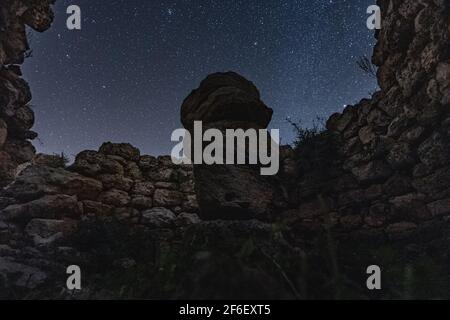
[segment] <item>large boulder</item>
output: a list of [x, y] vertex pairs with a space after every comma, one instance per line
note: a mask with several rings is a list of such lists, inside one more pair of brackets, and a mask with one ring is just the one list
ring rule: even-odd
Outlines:
[[142, 217], [141, 222], [142, 224], [151, 228], [163, 228], [172, 226], [175, 221], [176, 217], [174, 213], [168, 209], [160, 207], [156, 207], [152, 209], [147, 210], [142, 213]]
[[95, 200], [103, 188], [102, 183], [98, 181], [64, 169], [65, 168], [57, 168], [39, 165], [31, 165], [23, 170], [13, 183], [8, 186], [4, 191], [4, 193], [21, 201], [30, 201], [46, 195], [57, 194], [76, 195], [81, 200], [87, 199], [90, 200]]
[[[271, 179], [261, 176], [259, 165], [215, 165], [195, 164], [194, 170], [197, 198], [200, 209], [200, 216], [204, 219], [270, 219], [274, 208], [281, 203], [281, 194], [277, 184]], [[194, 121], [202, 121], [203, 129], [219, 129], [224, 135], [227, 129], [266, 129], [274, 112], [262, 102], [258, 90], [252, 83], [236, 73], [230, 72], [212, 74], [202, 81], [199, 88], [193, 91], [185, 100], [181, 108], [181, 120], [186, 129], [192, 133]], [[258, 150], [246, 150], [246, 157], [252, 152], [257, 152]]]
[[63, 195], [48, 195], [39, 199], [24, 203], [25, 204], [13, 204], [0, 211], [0, 220], [11, 221], [27, 221], [34, 218], [55, 219], [59, 219], [63, 217], [79, 217], [81, 213], [81, 209], [75, 196]]
[[83, 151], [76, 156], [74, 163], [69, 169], [78, 173], [92, 177], [95, 177], [101, 174], [113, 174], [124, 175], [124, 168], [122, 164], [117, 159], [99, 152], [90, 150], [85, 150], [87, 151]]
[[40, 32], [47, 30], [50, 26], [54, 17], [51, 7], [55, 0], [35, 0], [31, 1], [15, 0], [2, 0], [2, 4], [0, 7], [0, 27], [2, 31], [6, 31], [2, 36], [2, 40], [0, 44], [0, 64], [15, 64], [24, 62], [24, 54], [28, 49], [28, 43], [26, 35], [26, 25]]
[[195, 90], [185, 99], [181, 108], [181, 120], [185, 128], [192, 128], [194, 121], [201, 121], [205, 124], [213, 123], [219, 121], [241, 121], [255, 124], [263, 128], [267, 127], [273, 114], [273, 110], [269, 108], [261, 101], [259, 92], [253, 83], [236, 73], [232, 72], [226, 73], [217, 73], [209, 75], [206, 79], [202, 81], [199, 88]]
[[100, 153], [107, 155], [117, 156], [121, 157], [126, 160], [133, 161], [139, 161], [140, 157], [140, 152], [138, 149], [127, 143], [115, 143], [107, 142], [102, 145], [99, 150]]

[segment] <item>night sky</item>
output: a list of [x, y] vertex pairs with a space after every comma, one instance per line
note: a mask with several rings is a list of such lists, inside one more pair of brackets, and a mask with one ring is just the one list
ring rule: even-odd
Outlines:
[[[33, 94], [32, 104], [36, 114], [35, 130], [41, 136], [34, 143], [39, 152], [52, 153], [65, 152], [69, 157], [85, 149], [97, 149], [103, 141], [130, 142], [147, 154], [169, 154], [174, 144], [170, 140], [171, 131], [180, 127], [180, 107], [183, 100], [209, 73], [220, 71], [236, 71], [255, 83], [261, 92], [264, 102], [275, 110], [271, 128], [280, 128], [282, 143], [291, 143], [294, 135], [291, 127], [285, 119], [300, 120], [308, 127], [316, 117], [326, 117], [367, 96], [377, 88], [376, 81], [363, 73], [355, 66], [358, 56], [371, 54], [374, 43], [374, 32], [366, 28], [366, 10], [375, 0], [197, 0], [169, 1], [139, 0], [58, 0], [55, 9], [56, 19], [51, 29], [43, 34], [33, 32], [31, 39], [33, 55], [24, 65], [24, 75], [30, 84]], [[81, 31], [69, 31], [66, 27], [66, 8], [73, 3], [81, 7], [83, 22]]]

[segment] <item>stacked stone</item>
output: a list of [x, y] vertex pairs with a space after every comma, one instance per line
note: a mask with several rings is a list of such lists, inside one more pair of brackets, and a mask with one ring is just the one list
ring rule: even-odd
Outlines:
[[[262, 177], [258, 165], [253, 166], [247, 165], [195, 164], [194, 168], [196, 185], [196, 191], [201, 211], [201, 217], [206, 220], [223, 219], [231, 220], [235, 219], [240, 220], [250, 219], [271, 220], [277, 210], [284, 205], [284, 199], [277, 182], [270, 178]], [[225, 137], [226, 129], [266, 129], [271, 119], [273, 111], [262, 102], [258, 91], [254, 84], [234, 72], [210, 74], [184, 101], [181, 110], [181, 120], [185, 128], [194, 136], [193, 129], [194, 121], [202, 121], [203, 132], [209, 129], [219, 129]], [[247, 148], [246, 152], [258, 152]], [[223, 154], [231, 150], [226, 150]]]
[[194, 193], [194, 186], [192, 168], [188, 166], [175, 166], [169, 157], [140, 156], [140, 151], [129, 144], [120, 144], [104, 143], [98, 151], [85, 151], [76, 156], [75, 163], [68, 168], [63, 167], [57, 156], [38, 155], [2, 193], [0, 200], [0, 222], [8, 226], [0, 230], [0, 244], [7, 244], [18, 239], [25, 239], [24, 234], [16, 233], [17, 228], [24, 227], [25, 233], [34, 238], [36, 245], [48, 244], [58, 239], [55, 235], [64, 236], [61, 230], [73, 230], [81, 219], [94, 219], [100, 221], [120, 221], [132, 225], [138, 225], [150, 228], [161, 228], [170, 227], [181, 221], [198, 222], [196, 197]]
[[30, 161], [35, 154], [35, 150], [30, 141], [36, 138], [37, 134], [30, 130], [34, 123], [34, 113], [30, 107], [31, 93], [27, 83], [21, 78], [22, 74], [19, 65], [23, 63], [26, 53], [29, 49], [26, 34], [26, 25], [38, 31], [44, 31], [49, 27], [53, 19], [53, 15], [50, 6], [53, 1], [47, 0], [33, 1], [5, 0], [0, 3], [0, 187], [4, 186], [13, 180], [16, 168], [21, 164]]
[[[357, 105], [347, 107], [342, 114], [335, 114], [327, 122], [328, 131], [340, 141], [336, 157], [341, 163], [341, 174], [335, 179], [328, 181], [331, 190], [304, 200], [297, 212], [310, 222], [329, 223], [341, 230], [352, 231], [357, 230], [368, 234], [392, 238], [402, 238], [433, 223], [443, 226], [450, 216], [450, 41], [449, 4], [445, 1], [426, 0], [422, 1], [400, 1], [382, 0], [378, 2], [382, 10], [383, 27], [377, 34], [378, 41], [372, 61], [378, 66], [378, 78], [381, 91], [374, 94], [372, 100], [363, 100]], [[305, 181], [299, 181], [299, 187]]]

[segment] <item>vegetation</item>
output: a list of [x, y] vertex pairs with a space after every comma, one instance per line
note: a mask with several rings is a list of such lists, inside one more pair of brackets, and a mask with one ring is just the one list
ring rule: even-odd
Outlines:
[[370, 77], [377, 78], [377, 69], [376, 67], [367, 56], [360, 56], [356, 62], [359, 68], [360, 69], [366, 74], [370, 76]]
[[288, 120], [295, 132], [297, 137], [293, 145], [295, 152], [297, 165], [300, 171], [303, 181], [307, 181], [309, 186], [313, 186], [310, 192], [321, 192], [323, 187], [326, 187], [326, 182], [335, 175], [334, 171], [338, 166], [333, 165], [339, 160], [337, 151], [335, 138], [326, 130], [322, 119], [318, 118], [313, 124], [312, 128], [305, 128], [300, 121], [296, 123]]

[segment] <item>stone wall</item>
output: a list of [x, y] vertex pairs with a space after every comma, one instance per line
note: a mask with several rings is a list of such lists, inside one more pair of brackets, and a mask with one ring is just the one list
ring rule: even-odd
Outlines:
[[[0, 192], [0, 298], [11, 299], [18, 291], [28, 295], [41, 286], [52, 286], [56, 280], [59, 287], [61, 271], [72, 260], [77, 264], [100, 266], [99, 250], [105, 240], [107, 245], [118, 242], [127, 255], [126, 260], [134, 261], [131, 252], [139, 250], [143, 243], [135, 242], [140, 234], [147, 243], [152, 239], [155, 247], [161, 246], [172, 237], [170, 230], [181, 230], [200, 222], [194, 189], [193, 172], [191, 166], [175, 166], [169, 157], [141, 156], [139, 150], [128, 144], [105, 143], [96, 151], [82, 151], [69, 168], [62, 157], [39, 154], [23, 166], [14, 181]], [[119, 256], [124, 253], [113, 252], [114, 261], [121, 264]], [[110, 271], [115, 268], [109, 265], [101, 267]], [[153, 235], [161, 233], [161, 237], [155, 240]], [[57, 294], [58, 290], [53, 290], [50, 295]], [[115, 234], [117, 228], [124, 232]]]
[[[68, 224], [75, 228], [80, 221], [90, 219], [98, 221], [119, 221], [130, 226], [139, 225], [149, 228], [171, 227], [177, 220], [198, 221], [196, 213], [198, 209], [194, 188], [192, 168], [188, 166], [175, 166], [169, 157], [141, 156], [139, 150], [128, 144], [120, 144], [104, 143], [98, 151], [84, 151], [77, 155], [74, 164], [67, 168], [64, 167], [64, 161], [59, 156], [37, 155], [20, 173], [13, 183], [4, 188], [0, 200], [1, 220], [8, 225], [0, 230], [0, 243], [9, 245], [12, 239], [33, 237], [36, 245], [49, 244], [64, 235], [61, 228]], [[33, 228], [37, 223], [41, 228]], [[15, 232], [22, 230], [24, 234]]]
[[[378, 32], [373, 61], [378, 67], [379, 92], [329, 119], [326, 131], [295, 150], [285, 145], [281, 149], [281, 167], [279, 175], [259, 186], [256, 179], [249, 182], [240, 167], [233, 176], [226, 171], [221, 172], [224, 183], [203, 166], [195, 178], [193, 167], [173, 165], [169, 157], [142, 156], [132, 145], [104, 143], [98, 151], [82, 151], [67, 168], [62, 157], [36, 154], [29, 140], [37, 135], [32, 132], [33, 114], [28, 105], [31, 97], [27, 84], [20, 76], [20, 64], [27, 49], [25, 24], [43, 32], [53, 18], [47, 0], [7, 0], [1, 2], [0, 37], [0, 186], [4, 187], [0, 193], [0, 297], [27, 297], [30, 289], [40, 289], [37, 297], [53, 297], [64, 285], [64, 268], [71, 263], [90, 268], [84, 297], [111, 297], [103, 291], [111, 279], [129, 271], [133, 275], [149, 269], [142, 279], [151, 283], [154, 296], [144, 293], [138, 297], [232, 298], [240, 297], [303, 298], [297, 287], [303, 287], [311, 278], [313, 288], [324, 287], [316, 296], [330, 291], [325, 257], [336, 249], [333, 244], [324, 251], [312, 251], [312, 241], [322, 236], [359, 239], [340, 251], [344, 263], [355, 268], [355, 256], [371, 264], [378, 256], [370, 256], [365, 247], [352, 256], [360, 244], [376, 245], [379, 238], [393, 247], [399, 241], [401, 251], [406, 250], [405, 241], [410, 251], [426, 253], [428, 249], [418, 250], [413, 244], [420, 240], [439, 248], [437, 258], [447, 258], [450, 214], [450, 45], [450, 5], [444, 0], [378, 0], [383, 16], [383, 29]], [[258, 90], [249, 82], [236, 74], [214, 74], [185, 100], [181, 118], [188, 129], [192, 120], [207, 120], [209, 126], [249, 128], [266, 127], [272, 113], [260, 99]], [[125, 277], [122, 284], [131, 291], [142, 287], [141, 277], [134, 284]], [[228, 219], [229, 212], [234, 221], [200, 221], [197, 212], [209, 219]], [[304, 265], [309, 264], [314, 275], [301, 273]], [[113, 232], [117, 223], [127, 231], [118, 235]], [[137, 253], [142, 245], [144, 249], [144, 259]], [[93, 228], [96, 237], [85, 236]], [[265, 222], [245, 219], [262, 217]]]
[[303, 224], [323, 224], [344, 232], [360, 232], [379, 237], [397, 238], [409, 235], [433, 223], [443, 227], [450, 217], [450, 17], [450, 4], [446, 1], [408, 1], [380, 0], [379, 4], [382, 10], [383, 21], [382, 28], [377, 34], [378, 41], [374, 51], [373, 61], [378, 67], [378, 79], [381, 90], [370, 99], [364, 99], [357, 105], [349, 106], [341, 113], [332, 115], [327, 124], [326, 138], [335, 146], [329, 156], [334, 155], [333, 160], [326, 165], [332, 168], [326, 178], [313, 176], [301, 166], [296, 189], [292, 197], [299, 207], [288, 212], [288, 216], [302, 217]]
[[30, 141], [36, 138], [37, 134], [30, 130], [34, 123], [34, 113], [30, 106], [31, 94], [30, 89], [22, 76], [20, 66], [29, 52], [26, 30], [26, 25], [40, 32], [47, 30], [53, 19], [53, 14], [49, 5], [55, 1], [47, 0], [2, 0], [0, 7], [0, 187], [4, 186], [13, 180], [17, 166], [31, 160], [36, 152]]

